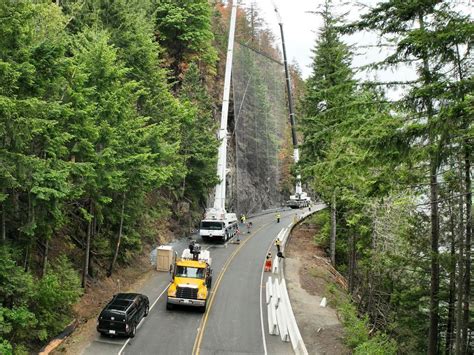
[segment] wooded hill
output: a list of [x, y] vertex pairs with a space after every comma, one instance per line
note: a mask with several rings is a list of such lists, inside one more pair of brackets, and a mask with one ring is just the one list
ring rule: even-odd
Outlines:
[[[338, 15], [330, 0], [317, 14], [325, 20], [314, 48], [312, 73], [306, 84], [306, 93], [301, 102], [301, 129], [304, 136], [301, 164], [305, 177], [331, 209], [318, 218], [324, 230], [319, 242], [326, 245], [334, 265], [347, 276], [353, 306], [343, 308], [343, 320], [347, 327], [348, 341], [356, 354], [467, 354], [473, 352], [472, 283], [471, 259], [472, 245], [472, 174], [474, 86], [472, 49], [474, 34], [473, 18], [456, 10], [456, 2], [419, 0], [413, 1], [385, 0], [372, 7], [361, 8], [360, 19], [350, 24]], [[342, 41], [343, 35], [360, 31], [377, 34], [379, 41], [373, 44], [387, 50], [387, 57], [379, 63], [366, 63], [370, 69], [388, 68], [395, 71], [406, 65], [416, 69], [416, 78], [408, 82], [369, 82], [356, 79], [352, 61], [357, 46], [350, 47]], [[389, 100], [383, 92], [386, 87], [401, 87], [404, 94], [398, 101]]]
[[[28, 352], [59, 332], [73, 317], [71, 307], [87, 288], [90, 280], [111, 275], [117, 265], [130, 266], [146, 245], [160, 244], [162, 236], [171, 225], [185, 227], [175, 233], [184, 232], [200, 219], [210, 192], [217, 182], [216, 170], [218, 142], [216, 138], [220, 108], [230, 9], [219, 1], [195, 0], [36, 0], [36, 1], [0, 1], [0, 354]], [[239, 11], [237, 38], [270, 55], [277, 53], [267, 30], [253, 21], [259, 17]]]

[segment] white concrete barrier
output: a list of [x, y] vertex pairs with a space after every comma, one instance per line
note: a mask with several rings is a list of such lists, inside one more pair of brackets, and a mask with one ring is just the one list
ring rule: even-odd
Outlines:
[[271, 277], [269, 277], [266, 283], [266, 304], [269, 304], [270, 300], [270, 299], [272, 296], [272, 288], [273, 290], [272, 284]]
[[269, 334], [272, 335], [279, 335], [278, 325], [276, 311], [275, 299], [273, 297], [270, 299], [270, 303], [267, 306], [268, 322]]
[[276, 302], [276, 306], [278, 307], [281, 299], [281, 294], [280, 285], [278, 279], [275, 279], [273, 283], [273, 297], [274, 297]]
[[[273, 262], [272, 269], [274, 276], [274, 281], [269, 277], [266, 286], [266, 296], [268, 313], [269, 333], [273, 335], [280, 335], [281, 340], [287, 342], [291, 341], [292, 347], [296, 355], [307, 355], [308, 353], [297, 324], [291, 305], [284, 277], [283, 266], [283, 259], [275, 257]], [[288, 228], [283, 228], [280, 232], [277, 237], [281, 242], [281, 250], [283, 251], [293, 224], [289, 224]], [[314, 212], [304, 213], [299, 220], [303, 219]]]
[[281, 340], [285, 342], [289, 342], [290, 338], [288, 329], [287, 314], [286, 306], [284, 302], [279, 302], [279, 304], [276, 311], [278, 326], [279, 331]]
[[279, 257], [277, 256], [275, 256], [272, 263], [272, 273], [277, 274], [280, 272], [279, 261]]
[[288, 329], [289, 334], [293, 349], [295, 352], [295, 354], [307, 355], [308, 353], [305, 346], [301, 335], [293, 312], [291, 306], [285, 280], [282, 280], [281, 285], [282, 298], [280, 303], [285, 305], [286, 317]]

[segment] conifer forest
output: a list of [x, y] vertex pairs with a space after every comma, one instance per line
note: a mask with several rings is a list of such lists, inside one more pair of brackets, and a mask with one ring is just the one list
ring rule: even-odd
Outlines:
[[[289, 64], [301, 154], [299, 164], [292, 164], [292, 150], [279, 34], [269, 30], [255, 0], [253, 7], [239, 5], [235, 43], [240, 67], [235, 69], [234, 89], [229, 117], [232, 148], [228, 160], [238, 168], [229, 182], [230, 205], [239, 214], [280, 206], [292, 195], [297, 171], [314, 199], [328, 206], [314, 217], [322, 232], [314, 240], [326, 250], [333, 266], [347, 279], [349, 303], [341, 305], [340, 314], [346, 330], [346, 343], [354, 354], [472, 354], [474, 350], [474, 298], [472, 270], [474, 111], [474, 3], [466, 1], [471, 12], [461, 11], [454, 0], [363, 0], [358, 17], [344, 15], [336, 0], [314, 0], [313, 16], [322, 22], [314, 41], [306, 41], [313, 54], [309, 77], [304, 78], [297, 62]], [[169, 236], [184, 237], [197, 228], [217, 183], [218, 136], [231, 1], [207, 0], [0, 0], [0, 354], [33, 354], [75, 319], [74, 307], [97, 280], [106, 279], [148, 257], [151, 249], [169, 241]], [[367, 33], [376, 39], [372, 47], [383, 48], [384, 58], [356, 66], [353, 59], [369, 47], [350, 43], [350, 37]], [[376, 75], [369, 79], [361, 72], [396, 71], [408, 67], [415, 73], [412, 80], [383, 80]], [[242, 108], [250, 114], [240, 121], [238, 115]], [[251, 91], [255, 101], [244, 101]]]

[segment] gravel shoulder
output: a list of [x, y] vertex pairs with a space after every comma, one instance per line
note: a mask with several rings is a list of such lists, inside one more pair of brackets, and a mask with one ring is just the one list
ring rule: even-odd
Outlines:
[[329, 306], [320, 308], [320, 303], [323, 297], [329, 298], [328, 285], [338, 285], [334, 272], [328, 264], [328, 259], [324, 251], [314, 243], [314, 237], [318, 231], [315, 226], [307, 222], [303, 222], [294, 228], [286, 247], [285, 254], [285, 277], [291, 303], [299, 328], [309, 354], [350, 354], [350, 350], [344, 345], [344, 329], [338, 317], [336, 310]]

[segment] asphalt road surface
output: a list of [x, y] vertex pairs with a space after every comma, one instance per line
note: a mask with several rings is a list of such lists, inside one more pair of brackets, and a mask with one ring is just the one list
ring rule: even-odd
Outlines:
[[[288, 227], [296, 211], [283, 211], [281, 223], [276, 223], [274, 213], [249, 219], [253, 222], [251, 233], [247, 235], [245, 227], [241, 227], [242, 232], [239, 245], [235, 237], [225, 244], [219, 243], [203, 243], [198, 237], [198, 242], [212, 254], [213, 283], [206, 313], [202, 314], [192, 308], [177, 308], [166, 311], [166, 290], [170, 281], [170, 274], [158, 271], [138, 292], [146, 294], [150, 298], [151, 307], [149, 315], [140, 322], [135, 338], [112, 338], [99, 335], [84, 349], [83, 354], [226, 354], [293, 354], [290, 343], [283, 343], [278, 336], [268, 335], [264, 287], [266, 276], [262, 279], [263, 265], [268, 248], [274, 256], [277, 250], [271, 244], [282, 228]], [[179, 256], [189, 241], [183, 240], [173, 244]]]

